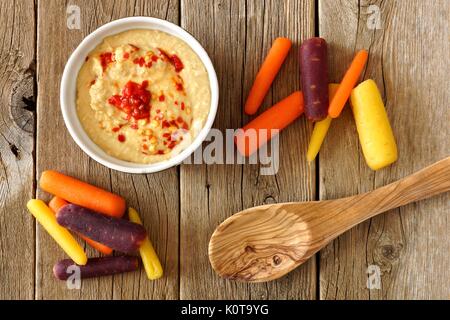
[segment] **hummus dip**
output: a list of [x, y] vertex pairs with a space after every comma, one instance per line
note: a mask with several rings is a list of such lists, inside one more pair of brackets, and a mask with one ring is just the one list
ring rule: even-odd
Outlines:
[[208, 74], [200, 59], [184, 41], [167, 33], [155, 30], [130, 30], [105, 38], [87, 57], [77, 77], [77, 113], [83, 127], [92, 141], [107, 153], [119, 159], [136, 163], [154, 163], [173, 157], [189, 145], [202, 129], [209, 112], [211, 97]]

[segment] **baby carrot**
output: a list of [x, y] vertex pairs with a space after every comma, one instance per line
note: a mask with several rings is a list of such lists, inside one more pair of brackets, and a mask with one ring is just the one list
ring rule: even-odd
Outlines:
[[48, 205], [53, 212], [56, 213], [62, 207], [68, 204], [68, 202], [60, 197], [55, 196], [49, 201]]
[[68, 204], [60, 209], [56, 215], [57, 222], [62, 226], [72, 231], [80, 233], [92, 239], [118, 251], [125, 253], [132, 253], [137, 252], [147, 235], [145, 228], [139, 224], [133, 223], [127, 220], [112, 217], [100, 214], [84, 207], [73, 204]]
[[303, 95], [300, 91], [296, 91], [270, 108], [243, 127], [235, 136], [235, 143], [240, 153], [245, 156], [249, 156], [270, 140], [275, 135], [295, 120], [303, 113], [304, 109]]
[[351, 64], [343, 78], [338, 88], [334, 97], [331, 101], [328, 111], [328, 113], [331, 118], [335, 118], [339, 116], [346, 103], [350, 96], [352, 90], [355, 86], [363, 70], [368, 58], [368, 52], [365, 50], [360, 50], [356, 55], [353, 60]]
[[363, 154], [368, 165], [373, 170], [378, 170], [391, 164], [397, 160], [398, 154], [396, 142], [382, 98], [377, 86], [373, 80], [369, 79], [359, 84], [352, 92], [351, 97], [351, 104], [360, 142]]
[[[84, 240], [92, 247], [102, 253], [106, 255], [110, 255], [111, 254], [113, 250], [110, 248], [85, 236], [81, 234], [77, 233], [78, 237], [79, 236]], [[57, 213], [59, 209], [68, 204], [68, 202], [61, 198], [56, 196], [55, 196], [50, 200], [49, 205], [50, 209], [56, 214]]]
[[[134, 271], [138, 269], [139, 265], [138, 258], [133, 256], [115, 256], [113, 257], [107, 257], [89, 258], [87, 264], [79, 267], [80, 272], [79, 274], [81, 279], [106, 276], [116, 274]], [[73, 262], [69, 259], [65, 259], [56, 263], [53, 268], [53, 275], [59, 280], [67, 280], [70, 276], [72, 272], [69, 271], [69, 267], [73, 266]]]
[[[142, 260], [144, 268], [146, 272], [148, 279], [152, 280], [160, 278], [163, 274], [163, 270], [159, 259], [150, 241], [148, 235], [139, 249]], [[130, 207], [128, 210], [129, 221], [142, 225], [142, 222], [136, 210]]]
[[122, 217], [125, 211], [125, 200], [119, 196], [71, 177], [52, 170], [47, 170], [42, 173], [40, 180], [40, 187], [44, 190], [50, 193], [66, 200], [71, 203], [76, 204], [107, 215], [118, 218]]
[[291, 47], [291, 41], [286, 38], [277, 38], [274, 42], [259, 71], [256, 77], [247, 99], [245, 106], [245, 112], [249, 115], [255, 114], [262, 102], [285, 59]]
[[319, 121], [325, 119], [328, 114], [329, 101], [328, 86], [327, 46], [326, 42], [323, 38], [315, 37], [304, 41], [300, 47], [299, 52], [300, 67], [301, 71], [300, 78], [305, 104], [305, 115], [307, 119], [314, 121]]
[[[322, 120], [315, 123], [310, 142], [308, 148], [306, 157], [308, 162], [312, 162], [314, 160], [318, 153], [326, 135], [331, 123], [332, 117], [328, 116]], [[340, 84], [328, 84], [329, 96], [330, 102], [337, 90]]]
[[87, 244], [88, 244], [95, 249], [102, 253], [106, 255], [111, 255], [113, 250], [107, 246], [93, 240], [83, 235], [76, 233], [84, 240], [85, 240]]
[[27, 206], [28, 209], [35, 218], [69, 256], [77, 265], [85, 265], [87, 262], [87, 257], [84, 251], [67, 229], [59, 225], [52, 210], [41, 200], [33, 199], [28, 201]]

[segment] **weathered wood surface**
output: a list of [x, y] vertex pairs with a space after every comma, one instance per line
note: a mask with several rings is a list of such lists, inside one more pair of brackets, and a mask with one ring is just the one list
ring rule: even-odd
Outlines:
[[[178, 299], [178, 219], [179, 215], [178, 200], [179, 196], [177, 168], [150, 175], [129, 175], [110, 170], [89, 159], [73, 141], [64, 126], [59, 103], [59, 85], [64, 66], [70, 54], [84, 37], [101, 25], [117, 18], [135, 15], [142, 15], [160, 17], [174, 22], [178, 22], [178, 3], [174, 1], [138, 1], [133, 4], [128, 1], [90, 1], [86, 0], [73, 2], [81, 8], [81, 30], [71, 30], [66, 27], [66, 1], [39, 1], [38, 81], [37, 174], [51, 167], [122, 195], [141, 213], [146, 227], [165, 268], [165, 277], [155, 282], [148, 281], [144, 271], [98, 279], [93, 281], [83, 281], [81, 290], [67, 290], [65, 282], [55, 281], [51, 272], [53, 264], [65, 255], [43, 230], [38, 228], [37, 238], [36, 299], [62, 298], [89, 299]], [[88, 257], [98, 255], [93, 249], [87, 248]], [[48, 200], [48, 195], [38, 190], [37, 196]]]
[[[448, 298], [449, 275], [448, 196], [443, 196], [399, 209], [352, 229], [321, 252], [319, 260], [313, 259], [283, 279], [267, 284], [246, 284], [224, 281], [214, 275], [207, 258], [207, 244], [212, 231], [223, 219], [244, 208], [270, 202], [334, 198], [370, 190], [402, 177], [449, 154], [448, 103], [448, 54], [449, 50], [448, 1], [442, 0], [436, 5], [421, 1], [370, 1], [381, 8], [382, 30], [369, 30], [366, 23], [369, 18], [367, 1], [225, 0], [203, 1], [199, 0], [141, 1], [110, 0], [38, 1], [1, 1], [0, 42], [0, 202], [0, 298], [130, 299], [247, 298], [257, 299], [430, 298]], [[155, 16], [180, 24], [197, 38], [209, 53], [218, 74], [221, 93], [219, 109], [214, 127], [222, 129], [239, 127], [250, 119], [242, 113], [242, 106], [258, 68], [274, 37], [287, 36], [294, 41], [294, 46], [263, 104], [263, 110], [299, 87], [297, 55], [299, 41], [317, 33], [330, 41], [330, 72], [334, 81], [339, 81], [356, 48], [370, 48], [370, 58], [365, 77], [374, 79], [380, 85], [399, 146], [400, 158], [395, 165], [376, 173], [371, 172], [364, 163], [349, 108], [333, 123], [319, 158], [318, 183], [316, 187], [316, 166], [307, 167], [304, 155], [312, 126], [302, 118], [281, 134], [280, 169], [276, 176], [261, 176], [258, 165], [184, 165], [157, 174], [145, 175], [127, 175], [110, 170], [89, 159], [73, 142], [64, 126], [59, 107], [59, 84], [64, 66], [70, 54], [84, 37], [102, 24], [118, 18], [133, 15]], [[52, 279], [51, 269], [54, 263], [65, 256], [44, 231], [36, 225], [25, 209], [26, 200], [36, 195], [48, 201], [49, 196], [35, 187], [35, 178], [48, 168], [60, 170], [123, 195], [140, 211], [165, 268], [165, 277], [155, 282], [146, 281], [144, 271], [83, 282], [81, 290], [68, 290], [65, 285]], [[68, 3], [81, 8], [81, 30], [69, 30], [66, 25]], [[381, 267], [381, 290], [368, 290], [366, 268], [372, 264]], [[37, 124], [35, 120], [35, 98], [37, 102]], [[97, 253], [87, 248], [89, 256]]]
[[[450, 151], [449, 128], [449, 65], [443, 61], [448, 60], [450, 47], [448, 25], [450, 4], [447, 0], [434, 3], [418, 1], [343, 1], [321, 0], [319, 7], [319, 34], [328, 40], [330, 47], [329, 54], [332, 80], [339, 82], [356, 49], [366, 48], [370, 51], [368, 64], [363, 79], [373, 78], [380, 88], [398, 145], [399, 159], [394, 165], [375, 173], [368, 168], [361, 153], [358, 139], [350, 108], [347, 106], [343, 116], [334, 121], [320, 154], [320, 199], [331, 199], [364, 192], [397, 180], [449, 155]], [[354, 228], [336, 240], [320, 253], [320, 299], [428, 299], [433, 298], [448, 299], [450, 282], [449, 256], [450, 204], [448, 193], [435, 198], [406, 206], [375, 218]], [[366, 283], [368, 279], [367, 269], [369, 265], [379, 266], [381, 273], [381, 289], [367, 289]], [[369, 29], [367, 22], [373, 15], [368, 13], [370, 3], [380, 7], [381, 29]]]
[[[297, 155], [307, 148], [310, 126], [302, 119], [282, 133], [280, 151], [280, 171], [275, 175], [261, 176], [258, 165], [182, 165], [181, 170], [181, 220], [180, 297], [184, 299], [210, 298], [223, 299], [314, 299], [316, 295], [316, 272], [314, 259], [286, 277], [276, 282], [257, 284], [247, 284], [227, 281], [217, 277], [209, 265], [207, 250], [209, 238], [217, 225], [232, 214], [250, 206], [277, 201], [291, 201], [296, 199], [311, 200], [315, 197], [314, 176], [314, 167], [309, 168], [304, 160], [300, 162]], [[297, 56], [297, 46], [301, 40], [313, 35], [314, 2], [310, 1], [210, 1], [206, 6], [204, 1], [186, 1], [182, 1], [181, 25], [198, 38], [211, 56], [218, 75], [220, 87], [220, 100], [218, 113], [214, 127], [219, 129], [238, 128], [248, 121], [248, 117], [244, 117], [242, 107], [257, 71], [274, 39], [279, 36], [286, 36], [293, 40], [294, 46], [264, 103], [262, 110], [298, 89], [299, 83]], [[197, 18], [202, 15], [211, 17], [205, 21]]]
[[33, 1], [22, 1], [16, 5], [11, 1], [1, 1], [0, 7], [0, 167], [0, 299], [32, 299], [34, 294], [34, 272], [35, 250], [34, 221], [25, 208], [26, 201], [34, 195], [33, 179], [34, 165], [33, 155], [34, 149], [35, 103], [34, 99], [35, 41], [35, 13]]

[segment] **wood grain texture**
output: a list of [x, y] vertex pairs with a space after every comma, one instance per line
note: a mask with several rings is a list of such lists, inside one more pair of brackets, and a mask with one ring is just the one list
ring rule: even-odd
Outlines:
[[[314, 299], [320, 283], [320, 299], [449, 298], [450, 281], [449, 198], [445, 195], [397, 209], [355, 227], [321, 251], [318, 266], [313, 258], [286, 277], [269, 284], [247, 284], [225, 281], [215, 275], [208, 262], [207, 245], [214, 228], [233, 213], [255, 205], [302, 200], [339, 198], [369, 191], [403, 177], [449, 154], [449, 65], [449, 1], [441, 0], [430, 3], [419, 0], [402, 1], [332, 0], [163, 0], [106, 0], [40, 1], [25, 0], [0, 2], [0, 205], [0, 299], [25, 298], [121, 299], [190, 298]], [[70, 54], [85, 36], [102, 24], [121, 17], [137, 15], [154, 16], [181, 24], [205, 46], [215, 65], [221, 89], [220, 105], [215, 127], [222, 129], [240, 127], [251, 119], [243, 114], [242, 107], [259, 66], [275, 37], [286, 36], [294, 40], [294, 46], [265, 100], [260, 112], [299, 87], [297, 54], [300, 41], [314, 35], [314, 3], [318, 3], [319, 34], [329, 41], [330, 80], [339, 81], [357, 48], [370, 49], [370, 58], [363, 78], [375, 79], [381, 90], [399, 148], [399, 161], [392, 166], [375, 173], [368, 169], [362, 156], [352, 116], [348, 106], [341, 117], [333, 122], [317, 162], [320, 168], [319, 195], [315, 194], [315, 166], [308, 167], [303, 159], [312, 127], [302, 118], [281, 133], [280, 171], [274, 176], [260, 175], [260, 165], [188, 165], [151, 175], [128, 175], [109, 170], [90, 159], [76, 146], [65, 129], [59, 109], [59, 82], [65, 64]], [[148, 282], [143, 272], [85, 281], [81, 290], [70, 290], [52, 277], [51, 268], [58, 259], [66, 257], [42, 229], [37, 227], [25, 208], [26, 201], [36, 195], [48, 201], [50, 196], [35, 188], [35, 179], [41, 171], [50, 168], [59, 170], [123, 195], [140, 212], [165, 269], [165, 277], [155, 282]], [[81, 30], [69, 30], [66, 26], [66, 8], [70, 3], [81, 8]], [[367, 290], [367, 265], [378, 265], [382, 273], [381, 290]], [[382, 30], [372, 30], [367, 27], [369, 3], [381, 7]], [[37, 120], [35, 109], [36, 90], [38, 103]], [[93, 257], [96, 253], [88, 247], [88, 254]], [[35, 58], [39, 74], [35, 78]]]
[[[306, 150], [309, 127], [304, 120], [300, 120], [281, 134], [280, 170], [276, 176], [261, 176], [258, 165], [182, 165], [181, 176], [180, 282], [180, 297], [184, 299], [206, 298], [211, 299], [315, 299], [315, 268], [314, 260], [282, 280], [268, 284], [248, 284], [226, 281], [215, 275], [208, 262], [207, 249], [209, 238], [217, 225], [232, 214], [245, 208], [264, 203], [314, 198], [314, 167], [308, 168], [305, 162], [298, 161], [297, 153]], [[202, 1], [185, 0], [181, 2], [181, 25], [194, 35], [207, 50], [214, 63], [219, 80], [220, 90], [219, 109], [214, 127], [221, 129], [240, 127], [250, 119], [243, 115], [243, 106], [257, 71], [274, 39], [279, 36], [286, 36], [293, 40], [294, 46], [265, 100], [262, 110], [299, 88], [297, 49], [299, 41], [313, 34], [314, 1], [210, 1], [206, 3]], [[208, 16], [207, 20], [200, 20], [198, 16]]]
[[[247, 97], [257, 72], [263, 61], [275, 38], [282, 36], [291, 39], [293, 43], [291, 50], [258, 113], [259, 114], [271, 106], [300, 88], [300, 77], [298, 55], [299, 46], [304, 39], [314, 36], [314, 15], [315, 1], [265, 1], [254, 1], [248, 3], [249, 13], [247, 27], [247, 40], [244, 75], [243, 104]], [[261, 165], [247, 165], [243, 166], [242, 189], [242, 209], [260, 205], [278, 202], [314, 200], [316, 196], [315, 173], [315, 165], [308, 166], [305, 157], [312, 126], [303, 116], [280, 133], [279, 170], [276, 175], [260, 175]], [[282, 279], [266, 284], [252, 285], [253, 292], [252, 297], [256, 299], [316, 299], [316, 268], [315, 259], [311, 259], [299, 268]], [[254, 118], [243, 115], [243, 125]]]
[[[320, 199], [331, 199], [369, 191], [405, 176], [428, 164], [448, 156], [450, 148], [448, 119], [449, 115], [449, 66], [442, 61], [448, 58], [449, 46], [448, 15], [442, 14], [450, 9], [448, 0], [433, 4], [421, 1], [370, 1], [381, 9], [382, 29], [369, 29], [367, 25], [369, 5], [368, 1], [343, 1], [319, 0], [319, 34], [329, 42], [330, 81], [339, 81], [357, 49], [364, 48], [370, 51], [369, 60], [363, 78], [375, 80], [380, 88], [399, 148], [399, 160], [393, 165], [377, 172], [371, 171], [367, 166], [361, 153], [355, 126], [348, 106], [341, 117], [333, 122], [320, 153]], [[449, 198], [447, 194], [401, 208], [377, 217], [354, 228], [333, 242], [320, 252], [320, 299], [448, 299], [450, 279], [449, 267]], [[381, 273], [381, 290], [368, 290], [366, 284], [368, 279], [367, 268], [370, 264], [379, 266]]]
[[35, 103], [34, 99], [35, 81], [35, 12], [33, 0], [16, 2], [2, 1], [0, 5], [0, 85], [0, 261], [0, 299], [32, 299], [34, 295], [34, 265], [35, 255], [34, 232], [34, 221], [25, 206], [27, 200], [34, 195], [33, 181], [34, 163], [33, 157], [34, 143]]
[[[110, 170], [91, 160], [79, 149], [70, 137], [64, 125], [59, 106], [59, 84], [64, 66], [70, 54], [85, 36], [101, 25], [117, 18], [136, 15], [160, 17], [176, 23], [178, 19], [178, 1], [86, 1], [70, 2], [81, 8], [81, 30], [71, 30], [66, 27], [66, 1], [39, 1], [38, 75], [39, 83], [38, 108], [37, 152], [37, 174], [48, 168], [58, 170], [124, 196], [130, 205], [138, 210], [164, 267], [165, 277], [157, 281], [148, 281], [144, 271], [133, 273], [83, 281], [81, 290], [67, 290], [65, 283], [54, 279], [51, 271], [53, 264], [66, 256], [40, 227], [37, 233], [36, 299], [64, 299], [178, 299], [178, 222], [179, 214], [178, 201], [179, 197], [178, 180], [178, 173], [176, 168], [152, 175], [129, 175]], [[37, 196], [48, 201], [50, 195], [38, 190]], [[86, 247], [88, 256], [97, 256], [98, 252]]]
[[450, 191], [450, 157], [440, 161], [409, 176], [377, 189], [363, 194], [332, 200], [280, 203], [253, 207], [242, 211], [227, 219], [217, 227], [212, 236], [208, 248], [209, 258], [214, 269], [219, 275], [227, 279], [251, 282], [261, 282], [274, 280], [284, 276], [303, 263], [332, 240], [356, 225], [379, 214], [392, 209]]

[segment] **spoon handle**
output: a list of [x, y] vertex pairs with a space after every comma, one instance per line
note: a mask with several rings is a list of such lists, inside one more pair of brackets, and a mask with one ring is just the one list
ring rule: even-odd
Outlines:
[[372, 203], [373, 206], [368, 214], [365, 219], [369, 218], [383, 212], [417, 201], [431, 197], [445, 192], [450, 191], [450, 157], [448, 157], [402, 179], [368, 193], [357, 196], [365, 200], [360, 202]]
[[[411, 175], [390, 184], [364, 194], [349, 197], [337, 200], [323, 201], [323, 211], [328, 213], [322, 216], [320, 220], [320, 227], [316, 231], [316, 236], [320, 236], [322, 240], [321, 245], [317, 245], [314, 252], [320, 249], [320, 247], [356, 225], [379, 214], [395, 208], [445, 192], [450, 191], [450, 156]], [[340, 209], [338, 215], [335, 210], [337, 205]], [[331, 206], [329, 210], [325, 210], [327, 206]]]

